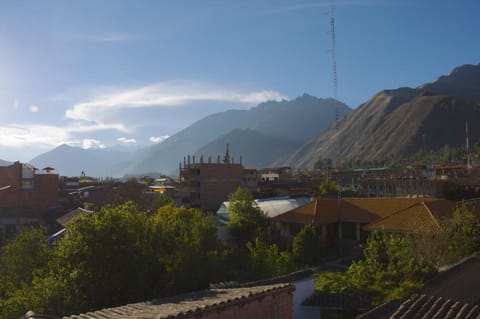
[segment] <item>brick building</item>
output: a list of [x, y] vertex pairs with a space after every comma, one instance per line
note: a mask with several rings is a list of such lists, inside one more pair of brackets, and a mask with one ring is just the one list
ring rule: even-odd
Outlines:
[[229, 154], [227, 146], [227, 151], [222, 162], [220, 162], [220, 157], [218, 157], [216, 162], [212, 162], [210, 157], [206, 163], [201, 156], [199, 162], [194, 161], [196, 156], [184, 158], [183, 167], [180, 163], [180, 170], [181, 188], [186, 195], [183, 199], [183, 204], [188, 207], [193, 207], [200, 208], [204, 211], [211, 211], [215, 212], [223, 202], [227, 200], [229, 195], [234, 192], [240, 185], [253, 193], [256, 191], [257, 182], [256, 170], [248, 169], [243, 168], [241, 163], [234, 163]]
[[0, 207], [23, 207], [44, 209], [49, 207], [58, 205], [58, 201], [59, 179], [58, 174], [54, 174], [48, 169], [49, 173], [37, 173], [37, 169], [29, 164], [23, 164], [18, 161], [9, 166], [0, 167], [0, 200]]
[[37, 169], [32, 166], [33, 165], [16, 162], [9, 166], [0, 167], [0, 241], [14, 237], [24, 225], [37, 225], [41, 223], [40, 216], [41, 212], [50, 207], [59, 205], [59, 179], [58, 174], [53, 174], [51, 168], [45, 168], [41, 173], [37, 173]]

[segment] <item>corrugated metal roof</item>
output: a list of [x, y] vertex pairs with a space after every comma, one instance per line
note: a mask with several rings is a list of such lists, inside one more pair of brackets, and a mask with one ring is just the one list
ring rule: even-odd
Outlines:
[[[310, 202], [310, 197], [300, 197], [296, 198], [284, 197], [277, 197], [273, 198], [258, 199], [254, 201], [261, 211], [265, 213], [268, 218], [273, 218], [286, 212], [306, 204]], [[228, 222], [229, 218], [229, 213], [228, 209], [229, 205], [229, 202], [223, 202], [219, 209], [217, 210], [216, 215], [217, 221], [222, 222]]]

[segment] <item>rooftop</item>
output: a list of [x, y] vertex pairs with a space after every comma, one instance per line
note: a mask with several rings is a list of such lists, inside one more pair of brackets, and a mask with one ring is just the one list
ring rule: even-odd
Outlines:
[[135, 319], [140, 318], [145, 319], [178, 318], [193, 317], [198, 316], [206, 312], [216, 311], [234, 304], [241, 303], [266, 295], [279, 292], [293, 292], [294, 288], [291, 284], [278, 284], [273, 285], [249, 287], [226, 289], [212, 289], [189, 293], [171, 297], [159, 299], [147, 302], [135, 303], [113, 308], [109, 308], [83, 314], [66, 317], [63, 319]]
[[422, 319], [429, 319], [433, 318], [438, 319], [480, 319], [480, 307], [473, 305], [450, 300], [446, 298], [423, 295], [413, 295], [399, 306], [397, 308], [395, 300], [383, 304], [357, 317], [356, 319], [411, 319], [415, 318]]
[[318, 198], [302, 206], [298, 207], [283, 214], [276, 216], [274, 220], [287, 223], [310, 224], [321, 225], [319, 224], [342, 222], [352, 222], [368, 224], [376, 222], [392, 215], [396, 213], [421, 204], [424, 209], [430, 208], [433, 210], [445, 210], [445, 207], [453, 207], [454, 203], [446, 200], [429, 198], [344, 198], [340, 200], [329, 198]]
[[399, 231], [400, 232], [411, 232], [416, 230], [441, 231], [441, 220], [451, 215], [456, 204], [447, 200], [439, 200], [437, 201], [433, 201], [416, 203], [408, 207], [398, 211], [376, 222], [366, 226], [364, 226], [364, 229], [369, 231], [378, 230], [383, 230], [391, 232]]

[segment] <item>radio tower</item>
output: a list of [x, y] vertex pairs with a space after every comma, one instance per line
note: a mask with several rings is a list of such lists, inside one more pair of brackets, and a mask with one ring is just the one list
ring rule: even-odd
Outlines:
[[[333, 96], [335, 100], [335, 122], [336, 134], [338, 137], [339, 125], [339, 108], [337, 100], [338, 99], [337, 92], [338, 91], [337, 86], [337, 78], [336, 59], [336, 55], [335, 32], [335, 28], [334, 9], [333, 0], [330, 0], [330, 11], [329, 9], [330, 20], [331, 45], [332, 64], [333, 70]], [[339, 151], [338, 142], [337, 140], [336, 151], [336, 157], [335, 159], [338, 166], [339, 158]]]

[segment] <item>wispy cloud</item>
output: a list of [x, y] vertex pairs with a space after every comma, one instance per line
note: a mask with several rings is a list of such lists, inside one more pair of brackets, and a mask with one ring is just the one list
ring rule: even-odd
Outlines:
[[153, 143], [159, 143], [163, 141], [168, 138], [170, 137], [168, 135], [164, 135], [162, 136], [153, 136], [149, 138], [149, 141]]
[[13, 104], [13, 108], [14, 110], [18, 110], [19, 106], [19, 101], [18, 99], [14, 99]]
[[269, 90], [264, 90], [249, 92], [244, 92], [217, 87], [214, 87], [200, 83], [189, 81], [178, 81], [174, 82], [163, 82], [140, 87], [121, 89], [115, 91], [102, 94], [98, 94], [88, 101], [75, 104], [65, 112], [65, 116], [71, 119], [89, 121], [100, 121], [110, 116], [113, 112], [125, 109], [130, 109], [152, 107], [168, 107], [186, 105], [184, 104], [205, 101], [221, 101], [249, 105], [255, 105], [264, 101], [286, 99], [287, 97], [278, 92]]
[[131, 138], [130, 139], [125, 137], [124, 137], [117, 138], [117, 141], [123, 143], [128, 144], [132, 143], [136, 143], [137, 141], [135, 139]]
[[84, 139], [82, 140], [81, 141], [81, 147], [85, 149], [98, 148], [103, 149], [101, 148], [105, 148], [105, 145], [100, 141], [96, 139]]
[[79, 133], [86, 133], [107, 130], [114, 130], [127, 132], [124, 126], [119, 124], [99, 124], [87, 125], [73, 124], [69, 126], [59, 126], [32, 124], [13, 124], [15, 125], [0, 126], [0, 146], [17, 148], [32, 147], [54, 147], [62, 144], [79, 145], [83, 147], [95, 145], [95, 142], [89, 141], [78, 140], [75, 135]]

